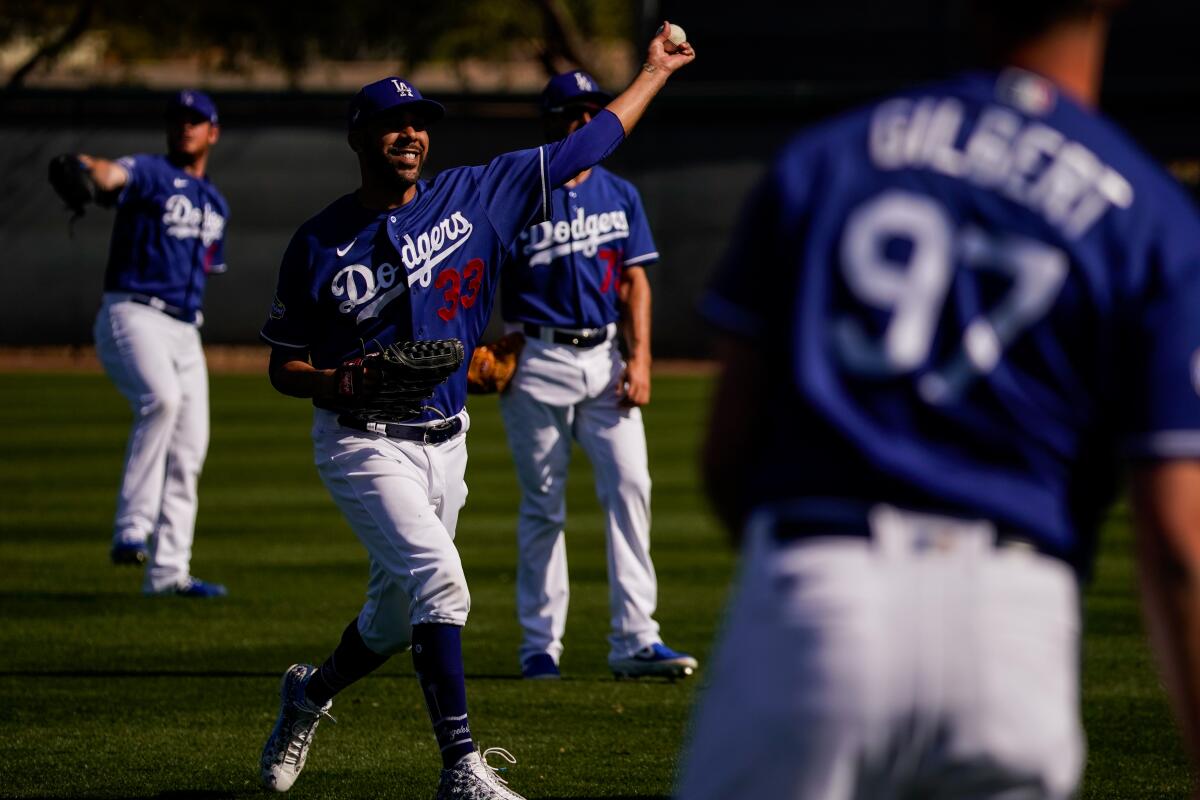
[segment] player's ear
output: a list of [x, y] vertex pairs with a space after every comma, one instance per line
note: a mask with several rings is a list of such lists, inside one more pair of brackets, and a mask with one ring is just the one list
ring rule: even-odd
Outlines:
[[350, 147], [355, 153], [361, 153], [363, 144], [361, 129], [348, 131], [347, 140]]
[[210, 125], [210, 130], [207, 139], [208, 144], [210, 147], [216, 144], [220, 137], [220, 126], [216, 125]]

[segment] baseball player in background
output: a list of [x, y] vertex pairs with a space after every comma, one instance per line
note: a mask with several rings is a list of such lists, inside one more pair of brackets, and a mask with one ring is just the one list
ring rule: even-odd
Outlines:
[[[582, 171], [551, 194], [549, 217], [523, 232], [515, 258], [505, 266], [501, 287], [502, 315], [509, 331], [521, 331], [527, 339], [514, 378], [499, 400], [522, 492], [518, 524], [517, 610], [524, 635], [519, 654], [525, 678], [558, 678], [569, 596], [564, 528], [566, 480], [572, 439], [578, 441], [594, 465], [597, 495], [605, 513], [611, 624], [609, 664], [616, 675], [688, 675], [698, 666], [694, 658], [664, 646], [653, 618], [658, 584], [650, 554], [650, 484], [645, 437], [640, 407], [650, 400], [650, 287], [644, 268], [659, 260], [638, 192], [631, 184], [599, 166]], [[557, 141], [588, 124], [610, 99], [587, 73], [576, 70], [551, 78], [540, 98], [547, 141]], [[624, 359], [617, 341], [619, 326], [629, 355]]]
[[207, 177], [208, 157], [220, 134], [216, 105], [205, 93], [184, 89], [169, 100], [166, 117], [167, 155], [131, 155], [114, 161], [81, 154], [74, 157], [71, 166], [92, 182], [100, 200], [117, 206], [101, 305], [93, 330], [97, 352], [107, 374], [129, 402], [134, 414], [116, 512], [110, 559], [117, 564], [146, 564], [142, 590], [147, 594], [205, 598], [226, 595], [224, 586], [199, 580], [189, 573], [197, 504], [197, 484], [210, 439], [206, 364], [199, 332], [207, 276], [226, 271], [223, 244], [229, 205]]
[[725, 522], [744, 539], [739, 583], [699, 710], [679, 789], [681, 800], [728, 798], [1068, 798], [1077, 788], [1085, 755], [1079, 708], [1080, 576], [1088, 571], [1099, 519], [1113, 497], [1121, 458], [1129, 464], [1149, 625], [1193, 758], [1200, 748], [1200, 248], [1200, 216], [1177, 184], [1096, 110], [1109, 13], [1105, 0], [975, 0], [998, 66], [902, 93], [812, 129], [786, 145], [757, 190], [702, 308], [723, 335], [720, 373], [704, 457], [708, 491]]
[[371, 400], [349, 360], [362, 354], [362, 348], [408, 340], [460, 339], [469, 357], [488, 321], [500, 267], [518, 246], [519, 235], [537, 218], [547, 218], [552, 189], [606, 157], [624, 139], [672, 72], [694, 59], [690, 46], [668, 55], [663, 34], [651, 41], [645, 65], [628, 89], [575, 135], [546, 146], [501, 155], [484, 166], [446, 170], [431, 182], [419, 178], [430, 146], [429, 127], [444, 111], [403, 78], [389, 77], [363, 87], [349, 107], [349, 142], [359, 159], [361, 184], [300, 227], [283, 258], [276, 296], [261, 335], [271, 345], [270, 378], [278, 391], [314, 402], [313, 449], [320, 476], [371, 558], [366, 603], [321, 667], [295, 664], [283, 675], [280, 714], [261, 756], [261, 777], [267, 788], [285, 792], [299, 776], [320, 717], [328, 715], [333, 696], [409, 646], [443, 761], [437, 798], [516, 798], [476, 749], [468, 719], [460, 634], [471, 606], [465, 576], [454, 542], [458, 515], [466, 499], [466, 365], [437, 389], [416, 417], [367, 421], [356, 411]]

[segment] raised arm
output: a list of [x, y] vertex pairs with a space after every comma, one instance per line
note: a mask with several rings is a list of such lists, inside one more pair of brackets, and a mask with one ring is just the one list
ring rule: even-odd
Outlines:
[[673, 53], [668, 53], [665, 48], [669, 41], [670, 22], [664, 21], [662, 29], [650, 42], [645, 63], [627, 89], [611, 101], [605, 108], [618, 117], [626, 135], [632, 132], [652, 100], [663, 87], [672, 73], [694, 60], [695, 52], [689, 42], [682, 42]]
[[1182, 731], [1186, 748], [1194, 765], [1200, 765], [1200, 460], [1178, 460], [1154, 463], [1138, 467], [1133, 474], [1132, 495], [1135, 518], [1140, 589], [1150, 642], [1156, 655]]
[[674, 53], [665, 52], [664, 43], [668, 42], [669, 23], [664, 23], [664, 30], [653, 38], [648, 47], [646, 61], [630, 86], [594, 117], [592, 121], [564, 139], [547, 146], [547, 176], [550, 187], [558, 187], [584, 170], [604, 160], [637, 125], [652, 100], [664, 86], [672, 73], [694, 60], [695, 52], [688, 42], [681, 43]]

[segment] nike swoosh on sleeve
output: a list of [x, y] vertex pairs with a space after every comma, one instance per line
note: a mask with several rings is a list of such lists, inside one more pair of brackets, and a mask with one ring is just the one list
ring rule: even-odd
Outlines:
[[356, 241], [356, 237], [348, 244], [343, 248], [335, 248], [338, 257], [342, 257], [346, 255], [349, 251]]

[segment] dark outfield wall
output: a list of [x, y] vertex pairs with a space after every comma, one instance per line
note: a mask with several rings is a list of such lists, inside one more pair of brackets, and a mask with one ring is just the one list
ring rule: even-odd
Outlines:
[[[884, 86], [839, 87], [836, 94], [802, 92], [791, 86], [745, 95], [744, 87], [683, 85], [673, 87], [608, 165], [640, 187], [663, 260], [650, 270], [655, 302], [654, 337], [658, 356], [703, 357], [708, 351], [708, 335], [693, 310], [699, 292], [724, 248], [741, 202], [768, 159], [791, 132], [808, 121], [884, 90]], [[91, 325], [100, 296], [112, 211], [93, 209], [68, 232], [67, 215], [45, 181], [47, 161], [56, 153], [81, 151], [108, 156], [162, 151], [162, 135], [157, 127], [164, 96], [150, 93], [29, 93], [0, 107], [0, 345], [85, 344], [91, 341]], [[223, 112], [223, 134], [209, 171], [232, 205], [226, 245], [230, 272], [210, 281], [204, 335], [208, 342], [253, 342], [271, 299], [280, 256], [296, 226], [334, 198], [356, 187], [357, 168], [341, 127], [343, 96], [228, 95], [217, 98]], [[450, 116], [433, 130], [429, 172], [459, 164], [482, 163], [498, 153], [539, 143], [540, 133], [529, 98], [449, 97]], [[1114, 98], [1113, 109], [1162, 157], [1196, 156], [1200, 148], [1196, 102], [1142, 96]]]

